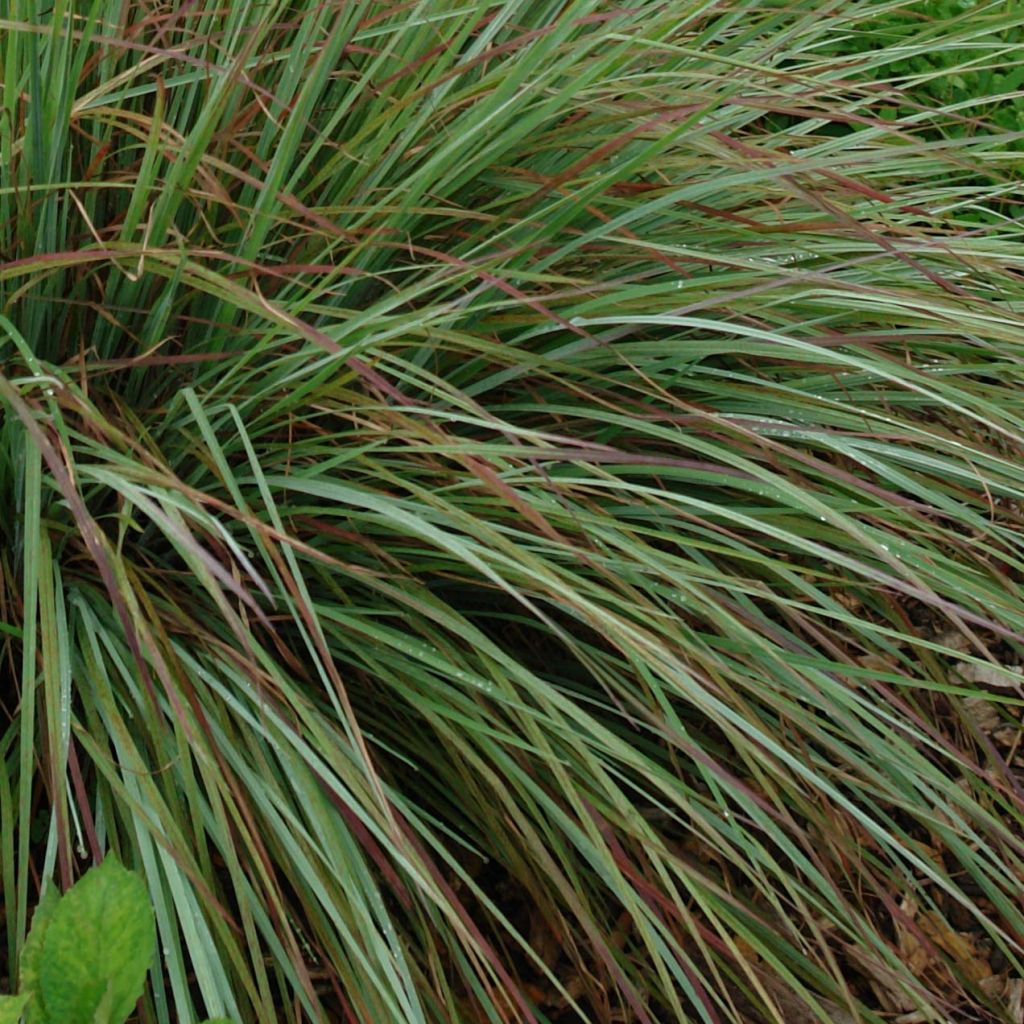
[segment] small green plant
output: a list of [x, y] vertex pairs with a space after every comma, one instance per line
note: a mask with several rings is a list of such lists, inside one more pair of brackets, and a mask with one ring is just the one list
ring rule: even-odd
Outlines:
[[861, 11], [865, 17], [832, 45], [837, 53], [861, 54], [871, 62], [871, 75], [901, 84], [907, 99], [906, 106], [891, 110], [891, 116], [907, 117], [927, 108], [937, 115], [944, 110], [954, 115], [941, 117], [942, 133], [954, 138], [984, 132], [1006, 133], [1008, 137], [990, 145], [998, 149], [1024, 150], [1024, 139], [1011, 137], [1024, 130], [1024, 67], [1019, 60], [1019, 47], [1024, 38], [1024, 26], [1006, 16], [1012, 5], [970, 0], [919, 0], [904, 6], [882, 3], [876, 11], [866, 6]]
[[[153, 911], [142, 879], [109, 856], [98, 866], [92, 868], [63, 896], [51, 885], [38, 905], [20, 961], [19, 994], [0, 996], [0, 1024], [112, 1024], [124, 1024], [142, 993], [146, 975], [155, 952], [156, 936]], [[210, 1021], [206, 1024], [228, 1024], [224, 1021]]]

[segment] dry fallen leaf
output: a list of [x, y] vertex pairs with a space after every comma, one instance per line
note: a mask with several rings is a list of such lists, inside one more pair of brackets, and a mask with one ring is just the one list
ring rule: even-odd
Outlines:
[[975, 982], [979, 982], [992, 976], [992, 970], [987, 960], [979, 955], [974, 939], [969, 933], [955, 931], [939, 915], [929, 912], [920, 916], [919, 923], [922, 931], [932, 943], [948, 955], [965, 978]]
[[1015, 978], [1008, 980], [1002, 995], [1002, 998], [1010, 1019], [1016, 1024], [1024, 1024], [1024, 979]]
[[[972, 934], [955, 930], [941, 915], [933, 911], [922, 911], [914, 899], [908, 896], [900, 902], [901, 917], [896, 917], [894, 922], [900, 958], [919, 980], [929, 986], [937, 984], [948, 969], [947, 960], [952, 962], [957, 972], [966, 980], [986, 986], [994, 985], [993, 971], [986, 956], [982, 955]], [[921, 1024], [926, 1018], [903, 990], [891, 982], [895, 980], [875, 971], [874, 980], [885, 987], [889, 1009], [904, 1012], [896, 1019], [904, 1024]]]
[[[921, 976], [931, 959], [931, 955], [922, 941], [898, 918], [895, 923], [900, 957], [916, 977]], [[918, 909], [917, 902], [910, 897], [904, 897], [900, 904], [900, 910], [912, 921], [916, 920]]]
[[977, 729], [986, 735], [990, 735], [1003, 723], [997, 707], [984, 697], [970, 697], [964, 699], [961, 705], [966, 716]]
[[978, 986], [989, 996], [999, 1001], [1006, 1012], [1006, 1020], [1012, 1024], [1024, 1024], [1024, 980], [1019, 978], [1011, 977], [1007, 974], [1002, 974], [983, 979]]
[[933, 642], [951, 650], [966, 653], [970, 647], [970, 642], [967, 636], [958, 630], [952, 629], [931, 638]]
[[[764, 971], [755, 970], [762, 985], [776, 1005], [786, 1024], [821, 1024], [821, 1018], [792, 993], [787, 986], [778, 979]], [[828, 1000], [821, 1000], [821, 1007], [826, 1013], [829, 1024], [857, 1024], [855, 1018], [844, 1008]]]
[[1024, 669], [1020, 666], [998, 666], [990, 664], [985, 664], [962, 662], [957, 667], [964, 679], [975, 684], [1000, 689], [1020, 689], [1024, 681]]

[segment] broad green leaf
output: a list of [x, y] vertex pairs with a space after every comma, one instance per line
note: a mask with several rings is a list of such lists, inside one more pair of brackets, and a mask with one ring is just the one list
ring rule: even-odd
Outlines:
[[27, 1003], [29, 998], [27, 994], [20, 994], [16, 995], [0, 995], [0, 1024], [17, 1024]]
[[39, 977], [44, 938], [53, 915], [61, 901], [61, 894], [54, 884], [49, 884], [46, 889], [33, 915], [31, 926], [19, 963], [19, 989], [29, 1000], [25, 1012], [26, 1024], [45, 1024], [46, 1017], [39, 989], [40, 984]]
[[92, 1024], [115, 1024], [114, 1011], [114, 989], [109, 979], [102, 997], [93, 1015]]
[[147, 890], [140, 877], [126, 869], [109, 855], [100, 866], [90, 870], [66, 893], [51, 916], [43, 941], [42, 959], [39, 970], [40, 992], [45, 1010], [45, 1024], [94, 1024], [97, 1011], [103, 1005], [106, 1016], [104, 1024], [123, 1024], [142, 993], [145, 977], [155, 950], [155, 927]]

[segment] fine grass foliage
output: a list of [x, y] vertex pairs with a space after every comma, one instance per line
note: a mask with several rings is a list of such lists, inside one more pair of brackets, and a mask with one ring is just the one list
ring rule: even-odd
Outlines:
[[[937, 133], [927, 110], [896, 110], [883, 68], [909, 57], [907, 41], [879, 33], [869, 67], [836, 51], [856, 4], [829, 1], [505, 0], [139, 2], [0, 2], [0, 833], [0, 889], [10, 992], [42, 885], [67, 890], [88, 866], [110, 854], [144, 878], [157, 936], [138, 1020], [408, 1024], [784, 1021], [1003, 1019], [1008, 1011], [966, 947], [987, 950], [1007, 978], [1024, 977], [1024, 802], [1015, 754], [979, 725], [978, 706], [1011, 728], [1021, 705], [1024, 454], [1024, 248], [1008, 197], [1019, 157], [987, 120], [965, 133]], [[986, 38], [1021, 21], [1014, 5], [987, 4]], [[974, 69], [1007, 56], [987, 43], [970, 52]], [[948, 34], [950, 54], [966, 46], [962, 20]], [[930, 60], [948, 37], [931, 29]]]

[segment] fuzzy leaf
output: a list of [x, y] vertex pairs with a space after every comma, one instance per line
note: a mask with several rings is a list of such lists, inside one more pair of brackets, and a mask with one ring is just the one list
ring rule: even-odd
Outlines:
[[99, 1004], [93, 1015], [92, 1024], [116, 1024], [114, 1016], [114, 989], [109, 979], [107, 985]]
[[39, 974], [44, 938], [53, 915], [62, 898], [56, 886], [51, 884], [46, 889], [34, 913], [30, 930], [22, 952], [19, 967], [19, 989], [26, 996], [27, 1002], [24, 1012], [26, 1024], [46, 1024], [47, 1019], [39, 988]]
[[0, 995], [0, 1024], [18, 1024], [29, 997], [26, 993], [17, 995]]
[[142, 992], [146, 973], [155, 951], [155, 926], [147, 891], [141, 879], [109, 856], [99, 867], [92, 869], [65, 894], [51, 917], [43, 939], [43, 953], [39, 971], [41, 999], [45, 1008], [45, 1024], [94, 1024], [97, 1012], [102, 1008], [105, 1024], [123, 1024]]

